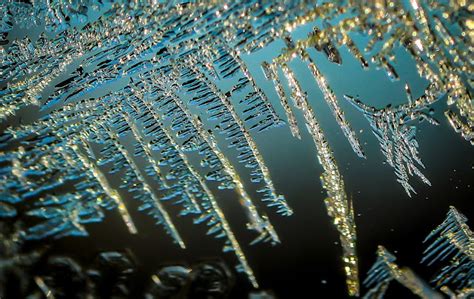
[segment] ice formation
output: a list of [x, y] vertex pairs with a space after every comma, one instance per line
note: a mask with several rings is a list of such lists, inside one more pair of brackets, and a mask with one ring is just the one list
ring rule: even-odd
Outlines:
[[430, 265], [434, 263], [449, 259], [449, 263], [436, 275], [433, 281], [438, 286], [454, 285], [456, 289], [462, 290], [464, 288], [472, 288], [474, 284], [474, 235], [466, 223], [468, 219], [453, 207], [450, 207], [445, 220], [436, 229], [431, 232], [425, 240], [425, 242], [432, 240], [432, 243], [426, 248], [422, 262]]
[[[306, 64], [340, 128], [357, 156], [366, 158], [362, 145], [346, 117], [337, 97], [308, 48], [324, 53], [330, 63], [343, 64], [340, 48], [346, 47], [365, 70], [372, 65], [384, 70], [392, 80], [398, 80], [395, 50], [402, 47], [412, 56], [421, 77], [430, 82], [425, 94], [414, 100], [407, 84], [408, 103], [381, 109], [369, 106], [351, 96], [345, 98], [365, 114], [380, 142], [382, 151], [408, 194], [415, 192], [407, 180], [414, 175], [431, 184], [421, 171], [423, 167], [415, 138], [416, 127], [406, 123], [420, 118], [436, 123], [425, 111], [435, 102], [445, 98], [449, 107], [445, 114], [454, 129], [473, 145], [474, 107], [471, 97], [472, 51], [472, 6], [465, 1], [408, 1], [404, 4], [381, 1], [296, 1], [263, 3], [256, 1], [194, 3], [185, 1], [22, 1], [10, 0], [0, 3], [0, 59], [1, 63], [0, 118], [8, 126], [0, 136], [0, 217], [15, 217], [21, 210], [44, 221], [22, 231], [21, 237], [27, 239], [87, 235], [85, 223], [102, 221], [105, 209], [118, 211], [131, 234], [139, 233], [130, 214], [126, 199], [131, 197], [140, 203], [140, 210], [153, 218], [177, 245], [185, 249], [185, 244], [164, 201], [171, 201], [182, 208], [179, 215], [193, 217], [196, 223], [205, 223], [209, 228], [208, 234], [224, 240], [223, 251], [234, 253], [238, 262], [237, 269], [246, 274], [253, 286], [258, 287], [257, 280], [215, 194], [214, 187], [234, 190], [247, 220], [247, 227], [256, 234], [252, 245], [261, 242], [279, 243], [280, 239], [264, 209], [256, 202], [261, 201], [280, 215], [289, 216], [294, 213], [284, 195], [280, 194], [255, 140], [260, 132], [287, 125], [295, 138], [302, 138], [300, 124], [305, 126], [316, 148], [316, 155], [325, 172], [319, 177], [326, 192], [327, 211], [340, 235], [349, 295], [358, 295], [359, 289], [354, 212], [327, 135], [322, 129], [311, 104], [314, 99], [301, 86], [289, 63], [297, 57]], [[287, 46], [278, 57], [262, 62], [263, 71], [276, 90], [279, 99], [273, 102], [258, 84], [241, 55], [252, 54], [277, 40], [283, 40]], [[324, 19], [323, 26], [315, 26], [307, 38], [293, 41], [291, 34], [294, 29]], [[16, 30], [40, 30], [39, 37], [10, 38]], [[251, 170], [250, 182], [246, 182], [238, 171], [240, 164]], [[361, 46], [353, 41], [354, 33], [368, 37], [368, 43]], [[238, 163], [225, 152], [229, 147], [236, 150]], [[280, 116], [273, 105], [280, 102], [285, 116]], [[249, 188], [258, 187], [258, 198], [252, 198]], [[296, 113], [301, 113], [304, 123], [298, 123]], [[30, 114], [28, 120], [21, 118], [26, 110]]]
[[[467, 218], [451, 206], [448, 211], [446, 219], [428, 235], [424, 242], [432, 241], [423, 253], [422, 263], [429, 266], [434, 263], [449, 259], [449, 263], [440, 270], [431, 281], [433, 285], [451, 298], [458, 299], [471, 298], [474, 293], [474, 286], [473, 276], [474, 270], [473, 255], [474, 241], [472, 232], [466, 223]], [[363, 297], [368, 299], [383, 298], [391, 281], [396, 281], [409, 289], [412, 293], [417, 295], [422, 298], [445, 298], [417, 275], [409, 268], [401, 268], [395, 263], [396, 257], [382, 246], [379, 246], [377, 253], [377, 260], [368, 272], [367, 276], [363, 284], [370, 289]]]
[[369, 271], [367, 277], [364, 281], [365, 285], [372, 288], [365, 294], [364, 298], [371, 299], [383, 298], [391, 281], [396, 281], [408, 289], [413, 293], [424, 299], [435, 298], [439, 299], [443, 298], [441, 295], [433, 290], [409, 268], [401, 268], [395, 263], [396, 257], [382, 246], [379, 246], [377, 253], [377, 260]]

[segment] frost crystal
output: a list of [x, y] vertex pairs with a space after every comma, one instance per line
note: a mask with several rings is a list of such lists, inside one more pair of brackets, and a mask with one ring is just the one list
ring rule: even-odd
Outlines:
[[446, 219], [434, 230], [429, 234], [425, 241], [431, 240], [435, 237], [437, 238], [426, 248], [424, 257], [422, 263], [426, 262], [430, 265], [438, 261], [440, 262], [449, 258], [450, 260], [449, 264], [442, 268], [441, 272], [433, 279], [437, 286], [444, 286], [448, 284], [455, 285], [457, 289], [461, 289], [465, 287], [471, 288], [474, 284], [474, 235], [466, 223], [468, 219], [454, 208], [454, 207], [450, 207]]
[[[290, 1], [278, 3], [248, 0], [233, 3], [172, 1], [106, 1], [80, 0], [22, 1], [10, 0], [0, 3], [0, 120], [7, 126], [0, 136], [0, 217], [14, 217], [24, 212], [43, 221], [21, 231], [21, 237], [27, 239], [88, 235], [84, 224], [103, 221], [104, 211], [117, 209], [130, 233], [139, 233], [130, 214], [128, 201], [131, 197], [140, 204], [139, 210], [153, 218], [174, 243], [185, 249], [185, 243], [167, 206], [167, 200], [180, 207], [179, 215], [193, 217], [196, 224], [204, 223], [209, 227], [208, 234], [224, 240], [223, 252], [232, 251], [238, 260], [237, 269], [246, 274], [253, 286], [258, 287], [256, 278], [221, 208], [215, 192], [227, 189], [235, 192], [254, 237], [252, 244], [263, 242], [278, 244], [280, 239], [260, 201], [284, 217], [294, 214], [284, 195], [280, 193], [255, 139], [258, 133], [282, 127], [286, 122], [294, 138], [303, 139], [300, 124], [305, 126], [315, 146], [317, 158], [323, 169], [320, 179], [326, 194], [327, 211], [340, 235], [349, 295], [358, 295], [359, 287], [354, 212], [330, 144], [309, 100], [325, 102], [356, 155], [364, 159], [366, 155], [340, 104], [338, 99], [310, 51], [322, 52], [330, 63], [343, 64], [340, 48], [345, 47], [364, 70], [373, 67], [382, 68], [391, 80], [398, 80], [395, 50], [404, 48], [416, 64], [419, 76], [430, 82], [425, 94], [414, 100], [407, 84], [408, 103], [381, 109], [371, 107], [350, 96], [345, 98], [364, 113], [380, 143], [382, 151], [408, 194], [416, 193], [408, 182], [411, 175], [430, 185], [420, 168], [424, 168], [415, 138], [416, 127], [407, 124], [417, 118], [437, 124], [425, 111], [435, 102], [446, 98], [450, 109], [444, 114], [456, 131], [473, 144], [474, 110], [471, 97], [472, 49], [472, 22], [467, 15], [472, 8], [466, 1], [408, 1], [407, 5], [372, 1]], [[278, 40], [283, 40], [286, 46], [279, 55], [260, 64], [266, 77], [273, 85], [279, 98], [271, 100], [254, 77], [242, 54], [252, 55]], [[295, 58], [302, 59], [324, 97], [316, 99], [302, 88], [299, 76], [289, 64]], [[305, 24], [313, 27], [308, 37], [293, 41], [292, 30]], [[369, 37], [365, 45], [354, 42], [354, 35]], [[273, 104], [280, 102], [287, 120], [278, 114]], [[28, 36], [15, 38], [15, 33], [26, 31]]]
[[367, 277], [364, 281], [365, 285], [372, 288], [365, 294], [364, 298], [369, 299], [376, 299], [383, 298], [391, 281], [396, 281], [405, 287], [409, 289], [412, 293], [417, 295], [421, 298], [432, 299], [439, 299], [443, 298], [440, 294], [434, 291], [420, 278], [409, 268], [401, 268], [395, 263], [396, 257], [382, 246], [379, 246], [377, 253], [377, 260], [369, 271]]
[[[437, 261], [441, 261], [449, 258], [450, 262], [431, 281], [436, 287], [453, 299], [471, 298], [474, 293], [473, 282], [473, 248], [474, 244], [473, 239], [473, 233], [466, 224], [467, 220], [465, 216], [458, 212], [455, 207], [450, 207], [446, 219], [435, 229], [431, 232], [425, 240], [425, 243], [436, 236], [438, 237], [425, 249], [423, 256], [422, 263], [430, 265]], [[372, 299], [383, 298], [391, 281], [397, 281], [415, 294], [422, 298], [444, 298], [430, 287], [426, 282], [419, 277], [409, 268], [399, 268], [395, 262], [397, 258], [382, 246], [379, 246], [377, 252], [377, 260], [368, 272], [364, 285], [370, 288], [363, 298]], [[454, 287], [454, 291], [450, 289]]]

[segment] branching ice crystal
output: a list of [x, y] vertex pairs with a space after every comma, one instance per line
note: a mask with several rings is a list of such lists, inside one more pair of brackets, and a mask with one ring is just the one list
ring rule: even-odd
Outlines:
[[[320, 180], [327, 194], [327, 211], [340, 235], [349, 295], [358, 295], [359, 289], [354, 212], [331, 147], [308, 100], [314, 98], [301, 87], [298, 77], [288, 64], [297, 57], [306, 64], [341, 130], [358, 157], [365, 158], [364, 150], [339, 104], [338, 98], [308, 50], [313, 47], [333, 63], [343, 64], [340, 47], [346, 47], [364, 69], [375, 66], [384, 70], [391, 80], [398, 80], [395, 50], [404, 47], [415, 62], [419, 76], [430, 82], [423, 96], [413, 100], [408, 84], [406, 88], [408, 103], [381, 109], [369, 106], [348, 95], [346, 99], [364, 113], [380, 143], [382, 151], [408, 194], [416, 193], [409, 183], [409, 176], [416, 176], [429, 185], [429, 181], [419, 169], [424, 167], [419, 156], [413, 121], [419, 119], [438, 124], [426, 113], [434, 102], [445, 98], [450, 108], [444, 113], [454, 129], [473, 145], [474, 111], [472, 92], [472, 6], [465, 1], [407, 1], [403, 3], [380, 1], [291, 1], [280, 3], [253, 1], [196, 3], [179, 1], [66, 1], [58, 0], [29, 2], [11, 0], [0, 3], [0, 120], [8, 126], [0, 136], [0, 217], [14, 217], [23, 211], [45, 220], [21, 232], [21, 237], [31, 239], [87, 234], [84, 224], [103, 220], [103, 209], [117, 209], [130, 233], [138, 233], [127, 205], [131, 197], [140, 203], [139, 209], [153, 218], [181, 248], [185, 244], [167, 207], [167, 200], [181, 207], [180, 216], [189, 216], [209, 226], [208, 234], [224, 240], [224, 251], [233, 251], [238, 261], [238, 270], [244, 272], [256, 288], [257, 281], [212, 189], [234, 189], [247, 218], [247, 227], [257, 234], [252, 244], [262, 242], [279, 243], [280, 239], [259, 200], [286, 217], [294, 212], [272, 180], [272, 174], [255, 140], [257, 133], [283, 126], [284, 122], [272, 105], [277, 102], [282, 105], [289, 129], [295, 138], [302, 138], [295, 111], [300, 113], [317, 150], [317, 157], [324, 170]], [[251, 54], [280, 38], [287, 44], [281, 55], [262, 64], [263, 73], [274, 85], [279, 100], [273, 102], [257, 83], [240, 54]], [[307, 37], [293, 42], [291, 34], [296, 27], [323, 20], [323, 26], [316, 26]], [[10, 38], [16, 29], [33, 31], [25, 38]], [[369, 41], [362, 46], [353, 40], [356, 34], [367, 36]], [[242, 165], [250, 171], [250, 184], [238, 169]], [[402, 282], [408, 279], [397, 268], [389, 267]], [[379, 256], [389, 265], [392, 261], [382, 249]], [[253, 198], [249, 189], [255, 186], [259, 198]], [[234, 149], [237, 156], [226, 155], [228, 146]], [[290, 94], [285, 94], [285, 84], [289, 84]]]
[[448, 284], [455, 285], [457, 289], [461, 289], [465, 287], [470, 288], [474, 285], [474, 234], [466, 224], [467, 218], [451, 206], [446, 218], [436, 229], [431, 232], [425, 240], [426, 242], [436, 237], [432, 243], [426, 248], [422, 262], [426, 262], [430, 265], [438, 261], [442, 261], [448, 258], [450, 259], [450, 263], [441, 269], [440, 273], [432, 280], [438, 286], [444, 286]]
[[374, 134], [380, 143], [381, 150], [385, 157], [388, 164], [395, 169], [397, 180], [403, 187], [411, 198], [411, 193], [416, 193], [412, 186], [408, 183], [409, 177], [416, 175], [426, 184], [431, 186], [430, 181], [425, 177], [417, 166], [425, 167], [419, 156], [418, 149], [418, 143], [415, 138], [416, 132], [416, 126], [408, 124], [414, 120], [425, 120], [437, 126], [438, 122], [422, 110], [426, 110], [426, 95], [415, 101], [395, 107], [387, 107], [382, 109], [378, 109], [365, 105], [360, 101], [346, 94], [345, 98], [364, 114], [371, 126]]
[[[444, 260], [450, 258], [449, 264], [443, 268], [431, 281], [434, 285], [451, 298], [458, 299], [471, 298], [474, 293], [473, 283], [473, 233], [466, 224], [467, 220], [465, 216], [458, 212], [455, 207], [450, 207], [446, 219], [434, 230], [427, 237], [424, 242], [428, 241], [436, 236], [438, 237], [426, 248], [422, 262], [430, 265], [435, 262]], [[394, 255], [386, 250], [383, 246], [379, 246], [377, 252], [377, 260], [368, 272], [367, 278], [364, 281], [364, 285], [370, 288], [363, 298], [383, 298], [389, 284], [392, 280], [396, 280], [414, 293], [422, 298], [443, 298], [440, 294], [430, 288], [428, 284], [419, 277], [409, 268], [399, 268], [395, 263], [396, 259]]]
[[[448, 105], [455, 105], [459, 112], [458, 120], [463, 128], [463, 136], [471, 136], [474, 126], [474, 105], [472, 101], [472, 87], [470, 83], [473, 66], [470, 58], [472, 54], [472, 30], [473, 24], [468, 15], [472, 12], [472, 7], [465, 1], [425, 1], [412, 0], [398, 4], [392, 2], [378, 1], [367, 3], [356, 1], [338, 1], [338, 12], [329, 15], [341, 18], [322, 30], [317, 29], [306, 39], [298, 41], [295, 46], [289, 49], [274, 60], [278, 64], [285, 63], [309, 47], [313, 46], [317, 49], [322, 49], [331, 61], [340, 62], [335, 48], [345, 46], [360, 62], [362, 67], [366, 68], [369, 64], [364, 54], [369, 56], [372, 63], [385, 70], [388, 76], [393, 80], [400, 79], [394, 66], [396, 60], [395, 49], [400, 46], [404, 47], [416, 62], [416, 66], [420, 76], [425, 78], [431, 82], [430, 90], [432, 99], [430, 103], [446, 95]], [[350, 36], [355, 33], [361, 34], [370, 38], [369, 42], [361, 52]], [[327, 8], [333, 8], [332, 4], [327, 4]], [[453, 126], [457, 131], [459, 126]]]
[[388, 287], [391, 281], [396, 281], [405, 287], [409, 289], [412, 293], [418, 295], [420, 298], [429, 299], [439, 298], [438, 299], [444, 298], [440, 294], [434, 291], [409, 268], [401, 268], [395, 263], [396, 257], [382, 246], [379, 246], [377, 252], [377, 260], [369, 271], [367, 277], [364, 281], [365, 285], [372, 288], [365, 294], [364, 298], [369, 299], [376, 299], [383, 298]]
[[308, 102], [306, 94], [299, 85], [294, 74], [287, 65], [283, 65], [283, 71], [292, 90], [292, 98], [295, 104], [303, 113], [307, 129], [313, 139], [316, 147], [319, 162], [323, 167], [324, 171], [320, 178], [324, 189], [328, 192], [325, 201], [329, 216], [333, 218], [333, 221], [340, 234], [340, 238], [343, 249], [343, 260], [345, 265], [344, 269], [346, 273], [347, 278], [346, 282], [348, 287], [349, 294], [353, 295], [357, 295], [359, 291], [358, 270], [356, 250], [356, 237], [354, 215], [352, 204], [348, 202], [347, 195], [344, 189], [344, 182], [337, 165], [331, 149], [321, 128]]

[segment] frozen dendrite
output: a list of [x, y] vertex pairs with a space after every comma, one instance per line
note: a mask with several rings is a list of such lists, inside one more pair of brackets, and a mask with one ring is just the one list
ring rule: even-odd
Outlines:
[[[454, 207], [450, 207], [447, 217], [437, 228], [430, 233], [424, 242], [426, 242], [436, 237], [424, 252], [422, 263], [428, 262], [428, 265], [448, 259], [449, 263], [430, 281], [445, 294], [454, 299], [469, 298], [474, 294], [473, 285], [473, 236], [472, 232], [466, 224], [467, 218], [457, 211]], [[363, 298], [383, 298], [389, 284], [393, 280], [397, 281], [422, 298], [442, 298], [440, 294], [430, 289], [429, 285], [422, 280], [417, 276], [408, 268], [399, 268], [395, 263], [396, 257], [383, 247], [379, 246], [377, 253], [377, 260], [368, 273], [367, 277], [364, 281], [364, 285], [370, 288]]]
[[426, 262], [430, 265], [436, 262], [440, 262], [444, 260], [449, 260], [448, 264], [444, 266], [432, 281], [438, 286], [443, 286], [447, 285], [454, 286], [460, 290], [466, 287], [472, 288], [474, 281], [474, 235], [466, 223], [468, 219], [453, 207], [450, 207], [445, 220], [434, 230], [428, 235], [424, 242], [433, 242], [428, 246], [424, 252], [422, 263]]
[[432, 124], [438, 125], [437, 121], [423, 110], [427, 110], [427, 106], [417, 104], [417, 102], [423, 102], [421, 98], [414, 102], [394, 107], [390, 106], [382, 109], [378, 109], [366, 105], [354, 98], [346, 95], [345, 98], [359, 110], [363, 112], [380, 144], [381, 150], [385, 157], [388, 164], [394, 169], [397, 176], [397, 180], [403, 187], [409, 196], [413, 193], [417, 193], [409, 183], [410, 176], [417, 176], [426, 184], [431, 186], [430, 182], [424, 175], [418, 167], [425, 168], [419, 156], [418, 149], [418, 143], [415, 138], [417, 127], [408, 123], [418, 120], [425, 120]]
[[[315, 144], [318, 159], [325, 170], [320, 179], [327, 194], [327, 210], [340, 234], [350, 295], [358, 294], [358, 276], [354, 211], [344, 189], [344, 182], [328, 141], [297, 78], [288, 67], [288, 61], [298, 56], [305, 61], [341, 129], [356, 154], [365, 157], [363, 150], [325, 76], [305, 50], [312, 47], [321, 52], [333, 63], [342, 64], [339, 47], [345, 46], [365, 70], [372, 64], [383, 69], [392, 80], [398, 80], [394, 51], [403, 46], [415, 61], [419, 75], [431, 82], [424, 97], [395, 108], [377, 109], [364, 106], [363, 111], [377, 132], [388, 161], [395, 169], [400, 182], [409, 194], [413, 191], [408, 182], [409, 175], [416, 175], [429, 185], [428, 179], [421, 173], [414, 127], [405, 125], [416, 118], [431, 120], [422, 110], [445, 95], [452, 110], [445, 114], [453, 127], [472, 143], [473, 109], [468, 75], [471, 71], [471, 34], [464, 34], [473, 26], [468, 17], [469, 5], [464, 1], [409, 1], [408, 5], [353, 1], [263, 3], [256, 1], [193, 3], [189, 2], [104, 1], [82, 0], [20, 1], [12, 0], [0, 4], [0, 44], [5, 45], [0, 51], [0, 120], [11, 125], [0, 136], [0, 217], [17, 217], [18, 206], [28, 202], [27, 214], [44, 220], [20, 234], [31, 239], [87, 234], [85, 224], [103, 220], [103, 209], [117, 209], [130, 233], [138, 233], [126, 203], [130, 197], [139, 202], [141, 211], [153, 218], [181, 248], [185, 245], [166, 206], [170, 202], [180, 206], [179, 216], [190, 216], [209, 225], [208, 234], [225, 239], [224, 251], [233, 251], [238, 259], [238, 269], [245, 272], [255, 287], [257, 282], [243, 252], [220, 207], [213, 188], [235, 190], [248, 221], [246, 226], [257, 234], [252, 244], [262, 242], [279, 243], [278, 235], [256, 197], [286, 217], [293, 213], [284, 195], [280, 194], [255, 139], [258, 133], [280, 127], [283, 123], [271, 101], [253, 77], [241, 54], [251, 54], [282, 38], [287, 46], [283, 53], [264, 66], [265, 75], [274, 83], [292, 135], [301, 138], [294, 108], [303, 114], [304, 122]], [[298, 26], [324, 19], [324, 26], [313, 30], [307, 38], [294, 42], [288, 36]], [[38, 35], [8, 40], [15, 28], [34, 30], [44, 28]], [[363, 50], [352, 39], [352, 33], [367, 35], [370, 40]], [[290, 85], [291, 95], [286, 95], [278, 74], [280, 67]], [[241, 165], [249, 170], [250, 184], [238, 170]], [[249, 187], [256, 185], [257, 196], [250, 196]], [[236, 157], [224, 154], [229, 146]], [[196, 111], [203, 112], [207, 117], [196, 117]], [[33, 115], [24, 119], [25, 109]]]
[[[466, 137], [471, 135], [474, 128], [474, 104], [472, 100], [472, 87], [470, 83], [472, 70], [472, 33], [472, 21], [469, 17], [471, 8], [467, 1], [428, 1], [410, 0], [406, 4], [381, 1], [365, 2], [349, 0], [341, 0], [336, 3], [325, 3], [325, 19], [330, 20], [330, 16], [339, 18], [321, 30], [317, 30], [306, 39], [300, 41], [273, 60], [279, 64], [285, 63], [309, 47], [314, 47], [325, 52], [329, 60], [339, 62], [339, 57], [334, 49], [345, 45], [353, 56], [360, 61], [362, 67], [367, 68], [370, 62], [385, 71], [391, 80], [399, 80], [399, 76], [394, 66], [397, 61], [395, 51], [400, 47], [404, 47], [416, 63], [418, 74], [430, 82], [430, 91], [436, 100], [446, 93], [447, 104], [455, 106], [459, 113], [457, 114], [458, 122], [464, 129], [458, 130], [459, 125], [452, 126]], [[360, 49], [352, 40], [355, 33], [365, 36], [369, 41]], [[275, 35], [285, 36], [285, 30], [276, 31]], [[281, 29], [288, 30], [288, 26]], [[338, 8], [337, 12], [331, 10]]]
[[369, 271], [367, 277], [364, 281], [364, 285], [371, 288], [364, 297], [367, 299], [379, 299], [383, 298], [390, 282], [395, 281], [401, 284], [405, 287], [409, 289], [412, 293], [417, 295], [421, 298], [428, 299], [432, 299], [436, 298], [439, 299], [443, 298], [441, 295], [434, 291], [420, 278], [409, 268], [401, 268], [395, 263], [396, 257], [382, 246], [379, 246], [377, 252], [377, 259], [376, 261]]
[[356, 229], [352, 204], [348, 199], [345, 190], [343, 178], [339, 170], [331, 148], [327, 141], [323, 131], [314, 113], [312, 108], [309, 104], [307, 95], [302, 89], [297, 81], [294, 73], [287, 65], [283, 65], [282, 69], [290, 87], [292, 92], [291, 97], [296, 107], [300, 109], [303, 114], [306, 127], [312, 138], [317, 150], [318, 161], [322, 165], [324, 172], [320, 177], [321, 183], [327, 194], [325, 202], [328, 213], [337, 229], [339, 234], [343, 251], [343, 255], [344, 269], [346, 273], [346, 282], [349, 294], [353, 296], [359, 295], [358, 264], [358, 260], [356, 252]]

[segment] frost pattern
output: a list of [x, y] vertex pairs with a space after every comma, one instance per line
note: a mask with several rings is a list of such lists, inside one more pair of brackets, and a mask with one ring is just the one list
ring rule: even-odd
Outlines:
[[[383, 69], [391, 80], [398, 80], [394, 49], [404, 47], [415, 61], [419, 76], [431, 82], [422, 97], [414, 100], [407, 84], [408, 103], [390, 109], [370, 107], [350, 96], [345, 96], [369, 121], [387, 159], [408, 194], [416, 193], [407, 180], [414, 175], [429, 185], [429, 180], [422, 174], [415, 127], [406, 124], [418, 118], [437, 124], [425, 111], [435, 102], [445, 98], [451, 107], [445, 114], [453, 128], [472, 144], [474, 114], [469, 75], [472, 71], [472, 36], [464, 33], [472, 26], [466, 12], [470, 9], [466, 1], [408, 1], [407, 5], [387, 5], [383, 2], [333, 1], [266, 3], [251, 0], [226, 4], [215, 2], [206, 4], [181, 1], [158, 2], [127, 1], [59, 0], [26, 2], [12, 0], [0, 4], [0, 58], [1, 64], [0, 119], [9, 125], [0, 136], [0, 217], [14, 217], [26, 207], [27, 214], [44, 220], [22, 231], [21, 236], [26, 239], [88, 235], [84, 224], [102, 221], [104, 209], [118, 211], [130, 233], [138, 233], [126, 204], [130, 197], [140, 203], [139, 210], [152, 217], [178, 246], [186, 246], [165, 203], [169, 201], [181, 208], [179, 215], [190, 217], [209, 226], [208, 234], [224, 240], [223, 250], [233, 252], [238, 260], [237, 270], [245, 273], [254, 287], [259, 285], [216, 197], [214, 189], [231, 189], [236, 193], [247, 220], [247, 227], [256, 237], [250, 244], [266, 242], [276, 245], [281, 241], [259, 200], [284, 217], [294, 214], [284, 195], [280, 194], [255, 140], [258, 133], [287, 125], [295, 138], [303, 138], [295, 112], [301, 113], [305, 127], [314, 143], [318, 160], [324, 171], [320, 179], [326, 194], [327, 211], [340, 235], [349, 295], [358, 295], [359, 289], [354, 212], [328, 138], [322, 129], [305, 92], [289, 64], [296, 56], [306, 64], [341, 130], [358, 157], [366, 158], [363, 148], [345, 115], [334, 92], [308, 51], [311, 47], [323, 53], [331, 63], [343, 64], [340, 47], [346, 47], [364, 69], [374, 66]], [[254, 79], [242, 56], [266, 47], [275, 40], [283, 40], [286, 47], [279, 56], [261, 64], [266, 78], [272, 82], [284, 111], [286, 120], [276, 112], [271, 101]], [[315, 26], [307, 38], [295, 41], [289, 35], [298, 26], [323, 20], [323, 26]], [[15, 28], [26, 30], [40, 29], [39, 38], [9, 39]], [[353, 34], [365, 35], [369, 41], [363, 48], [352, 40]], [[250, 171], [250, 183], [243, 179], [238, 166], [243, 166]], [[23, 121], [21, 114], [26, 110], [33, 114], [31, 120]], [[229, 147], [235, 150], [237, 157], [225, 156]], [[254, 186], [258, 189], [258, 200], [248, 191]], [[285, 93], [285, 83], [291, 93]]]

